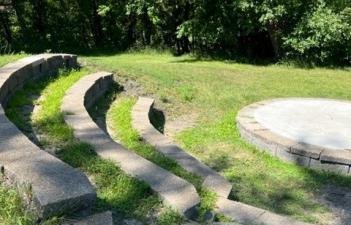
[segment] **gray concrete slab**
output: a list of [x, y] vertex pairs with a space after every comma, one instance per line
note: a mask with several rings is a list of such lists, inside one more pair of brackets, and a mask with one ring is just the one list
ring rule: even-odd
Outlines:
[[298, 142], [310, 144], [337, 150], [342, 149], [351, 149], [351, 102], [322, 99], [304, 99], [289, 99], [273, 101], [258, 108], [254, 112], [254, 116], [257, 122], [274, 133], [295, 140]]
[[[86, 110], [87, 105], [91, 105], [96, 98], [93, 96], [100, 96], [107, 90], [108, 84], [112, 84], [112, 73], [101, 72], [84, 77], [78, 81], [65, 95], [61, 109], [65, 114], [65, 120], [74, 130], [74, 135], [80, 140], [92, 145], [99, 156], [104, 159], [111, 160], [125, 172], [129, 175], [147, 183], [163, 200], [169, 206], [173, 208], [182, 214], [190, 218], [196, 215], [197, 206], [199, 205], [200, 199], [193, 185], [156, 165], [136, 154], [126, 149], [122, 146], [114, 141], [103, 131], [102, 131], [89, 115]], [[94, 90], [94, 95], [85, 95], [92, 89]], [[89, 101], [86, 100], [90, 97]]]
[[317, 169], [324, 169], [328, 171], [350, 175], [350, 171], [347, 169], [351, 164], [351, 151], [350, 149], [351, 141], [350, 137], [351, 133], [351, 119], [350, 115], [351, 111], [351, 102], [331, 99], [293, 98], [287, 98], [283, 99], [276, 99], [255, 103], [246, 107], [239, 111], [237, 118], [237, 126], [243, 138], [260, 148], [284, 160], [290, 161], [302, 166]]

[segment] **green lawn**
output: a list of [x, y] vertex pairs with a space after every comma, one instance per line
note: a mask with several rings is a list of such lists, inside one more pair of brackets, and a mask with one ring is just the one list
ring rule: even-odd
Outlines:
[[[113, 163], [99, 158], [95, 153], [93, 147], [87, 144], [79, 142], [73, 135], [73, 130], [65, 124], [60, 108], [62, 100], [66, 91], [76, 82], [82, 77], [90, 73], [88, 70], [84, 69], [80, 71], [61, 71], [58, 75], [39, 82], [26, 84], [23, 90], [16, 92], [10, 101], [6, 110], [7, 115], [23, 132], [28, 133], [33, 130], [42, 135], [40, 145], [48, 149], [56, 149], [58, 157], [67, 163], [84, 171], [94, 183], [97, 189], [98, 199], [94, 207], [94, 212], [98, 212], [106, 210], [112, 210], [117, 220], [125, 218], [134, 218], [147, 223], [154, 222], [158, 225], [179, 224], [184, 220], [179, 215], [172, 210], [163, 206], [160, 200], [146, 184], [128, 176]], [[21, 112], [21, 108], [25, 105], [30, 105], [32, 104], [40, 107], [33, 113], [29, 119]], [[28, 97], [34, 95], [41, 97], [37, 100], [33, 100]], [[158, 159], [166, 163], [167, 158], [159, 156]], [[186, 177], [186, 173], [181, 168], [176, 169]], [[17, 219], [17, 216], [10, 216], [11, 219]], [[178, 165], [170, 165], [176, 167]]]
[[[101, 103], [97, 105], [90, 110], [93, 117], [104, 116], [109, 128], [110, 134], [114, 138], [120, 142], [131, 151], [133, 151], [144, 158], [182, 178], [193, 184], [200, 196], [201, 200], [199, 217], [198, 219], [202, 222], [203, 217], [207, 211], [212, 210], [216, 198], [215, 194], [201, 187], [202, 179], [199, 177], [186, 171], [174, 161], [164, 156], [155, 150], [153, 147], [142, 142], [138, 133], [132, 127], [131, 109], [137, 100], [122, 94], [111, 98], [102, 97], [99, 101]], [[114, 98], [117, 100], [113, 102]]]
[[1, 67], [6, 64], [17, 60], [26, 56], [25, 54], [14, 54], [10, 55], [0, 55], [0, 67]]
[[[142, 86], [142, 94], [156, 97], [157, 107], [161, 108], [166, 113], [166, 121], [174, 119], [181, 115], [196, 114], [197, 120], [196, 127], [184, 131], [177, 135], [177, 140], [183, 147], [220, 172], [233, 183], [233, 191], [230, 198], [237, 200], [293, 217], [318, 224], [327, 223], [332, 216], [327, 208], [316, 201], [320, 189], [325, 183], [351, 187], [351, 178], [343, 177], [325, 173], [312, 171], [284, 162], [258, 150], [241, 139], [235, 124], [235, 118], [238, 111], [244, 106], [257, 101], [278, 97], [298, 96], [305, 97], [325, 97], [351, 100], [351, 74], [349, 69], [304, 69], [283, 65], [257, 66], [224, 61], [199, 60], [190, 56], [174, 57], [168, 54], [149, 53], [134, 53], [115, 55], [81, 57], [81, 61], [94, 69], [113, 71], [117, 73], [121, 82], [132, 88]], [[120, 120], [115, 114], [115, 121]], [[133, 84], [135, 79], [138, 85]], [[125, 144], [129, 142], [122, 139]], [[128, 120], [124, 120], [127, 126]]]
[[[131, 128], [130, 111], [137, 98], [129, 95], [144, 95], [156, 97], [157, 107], [165, 112], [166, 122], [191, 113], [190, 119], [196, 118], [196, 126], [181, 132], [176, 137], [176, 141], [187, 150], [224, 175], [233, 185], [233, 191], [230, 198], [237, 200], [316, 224], [326, 224], [333, 218], [330, 210], [316, 200], [324, 184], [351, 187], [351, 178], [309, 170], [284, 162], [258, 150], [241, 139], [235, 124], [235, 118], [238, 111], [244, 106], [257, 101], [278, 97], [298, 96], [309, 97], [327, 97], [351, 100], [351, 69], [302, 69], [281, 65], [259, 66], [222, 61], [199, 60], [190, 56], [175, 57], [169, 54], [147, 53], [128, 53], [116, 55], [105, 55], [80, 57], [81, 61], [87, 68], [80, 71], [69, 73], [63, 72], [59, 76], [33, 84], [26, 85], [24, 91], [19, 91], [11, 100], [6, 111], [9, 117], [23, 130], [27, 132], [33, 127], [47, 136], [41, 143], [44, 147], [57, 148], [61, 159], [74, 166], [79, 168], [89, 175], [98, 187], [98, 200], [95, 211], [112, 209], [117, 217], [136, 217], [144, 221], [148, 221], [149, 212], [158, 212], [162, 207], [160, 201], [146, 185], [127, 176], [117, 167], [110, 162], [99, 159], [94, 153], [91, 147], [74, 139], [71, 129], [65, 125], [59, 108], [65, 91], [81, 77], [98, 69], [116, 72], [121, 83], [129, 90], [117, 96], [117, 100], [108, 108], [113, 99], [107, 99], [99, 105], [99, 111], [106, 113], [110, 125], [115, 135], [125, 146], [165, 168], [191, 181], [199, 188], [199, 181], [172, 162], [157, 154], [153, 148], [140, 142], [138, 134]], [[34, 224], [22, 208], [14, 190], [0, 188], [0, 202], [7, 206], [13, 205], [13, 201], [17, 202], [13, 211], [8, 211], [4, 206], [0, 214], [11, 215], [4, 219], [0, 217], [0, 224], [18, 224], [17, 220], [25, 217], [30, 222], [22, 224]], [[40, 100], [33, 102], [42, 106], [29, 121], [21, 115], [21, 106], [32, 103], [29, 95], [41, 95]], [[158, 224], [178, 223], [180, 219], [168, 209], [156, 219]], [[213, 200], [211, 194], [204, 192], [202, 196], [205, 204], [201, 206], [205, 209], [211, 208]], [[0, 56], [0, 66], [24, 55]], [[15, 193], [14, 197], [8, 196], [8, 191]]]
[[3, 186], [0, 181], [0, 206], [1, 204], [0, 211], [0, 225], [14, 225], [19, 224], [28, 225], [33, 224], [33, 217], [30, 212], [28, 212], [23, 204], [23, 203], [18, 192], [14, 189]]

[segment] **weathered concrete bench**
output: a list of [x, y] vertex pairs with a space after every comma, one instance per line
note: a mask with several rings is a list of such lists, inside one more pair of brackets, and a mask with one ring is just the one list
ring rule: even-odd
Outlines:
[[95, 200], [96, 194], [92, 186], [86, 176], [82, 173], [42, 150], [31, 142], [16, 126], [7, 119], [3, 107], [9, 98], [16, 90], [21, 88], [26, 81], [38, 79], [63, 66], [72, 67], [77, 66], [76, 56], [64, 54], [45, 54], [25, 58], [13, 63], [7, 65], [0, 69], [0, 101], [2, 105], [0, 108], [0, 155], [1, 179], [6, 180], [14, 184], [21, 189], [26, 189], [22, 192], [40, 217], [45, 217], [53, 215], [59, 215], [68, 211], [71, 213], [76, 210], [90, 206]]
[[113, 161], [125, 172], [133, 177], [145, 182], [163, 199], [165, 203], [187, 217], [191, 218], [195, 215], [197, 206], [201, 201], [193, 185], [156, 165], [136, 154], [127, 150], [119, 144], [112, 140], [109, 135], [102, 131], [89, 115], [86, 109], [92, 105], [100, 97], [107, 91], [109, 85], [113, 83], [113, 74], [105, 72], [100, 72], [84, 77], [78, 81], [65, 95], [61, 109], [65, 114], [65, 120], [74, 130], [75, 137], [82, 141], [92, 145], [97, 153], [101, 158]]
[[232, 189], [232, 185], [227, 181], [219, 174], [182, 149], [178, 146], [172, 143], [170, 139], [161, 133], [150, 123], [149, 116], [153, 108], [154, 100], [149, 98], [140, 97], [135, 105], [132, 110], [133, 126], [140, 134], [143, 139], [147, 142], [152, 145], [160, 152], [166, 156], [174, 160], [179, 164], [185, 169], [190, 172], [202, 177], [204, 179], [203, 186], [215, 192], [219, 196], [226, 198], [228, 197]]
[[229, 218], [244, 225], [260, 224], [265, 225], [278, 225], [282, 224], [291, 225], [308, 225], [305, 223], [299, 222], [287, 217], [283, 216], [261, 209], [235, 201], [227, 199], [232, 187], [232, 185], [223, 177], [177, 146], [171, 143], [170, 139], [158, 131], [154, 127], [150, 122], [149, 116], [153, 108], [154, 100], [149, 98], [140, 97], [137, 102], [132, 111], [133, 127], [138, 130], [144, 140], [155, 147], [160, 152], [178, 162], [183, 168], [204, 178], [204, 186], [217, 193], [218, 197], [216, 203], [215, 212], [222, 214]]

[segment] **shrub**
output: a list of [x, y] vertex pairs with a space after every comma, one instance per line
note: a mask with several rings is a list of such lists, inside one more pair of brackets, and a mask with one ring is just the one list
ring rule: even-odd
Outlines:
[[284, 44], [287, 49], [287, 55], [296, 56], [305, 60], [312, 61], [323, 64], [330, 63], [344, 63], [349, 64], [351, 61], [351, 8], [346, 8], [341, 12], [337, 14], [323, 4], [321, 4], [312, 14], [306, 15], [296, 27], [291, 35], [286, 38]]

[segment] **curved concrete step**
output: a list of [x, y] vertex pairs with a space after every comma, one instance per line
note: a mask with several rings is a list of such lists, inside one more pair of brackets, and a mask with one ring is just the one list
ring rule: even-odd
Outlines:
[[[0, 105], [0, 162], [1, 170], [5, 178], [16, 184], [21, 189], [26, 189], [22, 192], [36, 210], [39, 217], [45, 217], [53, 215], [58, 215], [68, 211], [70, 212], [90, 206], [95, 200], [96, 194], [92, 186], [87, 178], [84, 174], [51, 155], [40, 149], [35, 145], [12, 123], [8, 119], [5, 114], [3, 107]], [[71, 67], [77, 65], [76, 56], [63, 54], [43, 54], [22, 59], [16, 62], [7, 65], [0, 69], [0, 101], [3, 106], [14, 91], [22, 87], [24, 83], [30, 80], [37, 79], [65, 65]]]
[[100, 157], [115, 162], [123, 171], [132, 176], [149, 184], [151, 188], [163, 199], [165, 203], [177, 210], [181, 213], [190, 218], [195, 215], [196, 208], [201, 201], [193, 185], [156, 165], [136, 154], [127, 150], [119, 144], [114, 141], [104, 132], [100, 129], [87, 112], [86, 108], [90, 106], [100, 97], [106, 92], [108, 86], [113, 83], [113, 74], [105, 72], [100, 72], [82, 78], [66, 93], [61, 109], [65, 114], [65, 120], [74, 130], [75, 137], [82, 141], [90, 144], [94, 146], [97, 153]]
[[149, 115], [153, 107], [154, 100], [149, 98], [140, 97], [137, 102], [132, 111], [133, 123], [133, 127], [138, 130], [144, 140], [154, 146], [158, 151], [171, 158], [177, 161], [183, 168], [204, 178], [203, 185], [216, 192], [218, 196], [215, 211], [222, 214], [243, 225], [261, 224], [264, 225], [279, 225], [283, 224], [290, 225], [308, 225], [305, 223], [299, 222], [288, 217], [281, 216], [259, 208], [254, 207], [238, 202], [227, 199], [232, 187], [232, 185], [221, 176], [210, 168], [202, 163], [194, 157], [187, 153], [179, 147], [171, 143], [169, 139], [154, 128], [149, 119]]
[[149, 115], [153, 107], [154, 101], [153, 99], [143, 97], [139, 97], [139, 98], [132, 111], [133, 126], [140, 134], [143, 139], [147, 142], [152, 145], [160, 152], [166, 156], [174, 160], [179, 164], [185, 169], [190, 172], [196, 174], [204, 179], [203, 186], [208, 188], [213, 191], [219, 196], [227, 198], [231, 192], [232, 186], [228, 181], [215, 171], [201, 162], [193, 156], [186, 152], [178, 146], [172, 143], [170, 139], [161, 133], [151, 124], [149, 119]]
[[254, 224], [267, 225], [310, 225], [310, 224], [297, 221], [291, 218], [284, 216], [279, 215], [268, 211], [235, 201], [230, 200], [225, 198], [218, 198], [216, 203], [216, 207], [215, 211], [224, 215], [243, 225], [250, 225]]

